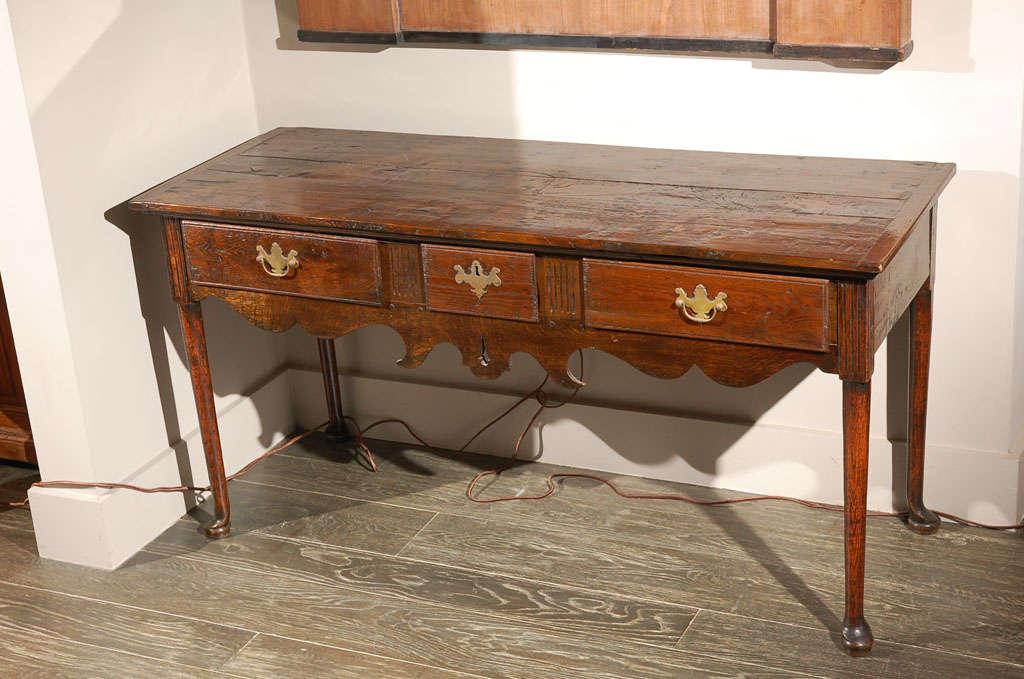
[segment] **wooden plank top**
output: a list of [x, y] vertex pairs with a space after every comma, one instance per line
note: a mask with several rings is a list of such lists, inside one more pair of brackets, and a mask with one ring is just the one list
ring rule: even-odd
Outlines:
[[279, 128], [244, 143], [133, 198], [129, 204], [134, 209], [166, 215], [255, 224], [296, 225], [327, 232], [485, 245], [630, 258], [645, 257], [729, 267], [866, 277], [882, 272], [923, 212], [934, 202], [955, 172], [954, 164], [702, 152], [513, 140], [305, 128]]

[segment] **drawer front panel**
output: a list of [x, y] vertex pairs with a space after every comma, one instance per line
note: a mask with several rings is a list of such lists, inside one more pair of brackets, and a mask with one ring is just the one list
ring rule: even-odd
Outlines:
[[538, 320], [538, 309], [535, 264], [535, 256], [531, 254], [429, 245], [422, 245], [422, 254], [427, 305], [429, 310], [534, 322]]
[[[798, 349], [823, 350], [827, 349], [828, 281], [757, 274], [729, 273], [705, 269], [617, 262], [584, 259], [585, 320], [587, 327], [712, 339]], [[696, 287], [704, 286], [706, 298]]]
[[380, 261], [376, 240], [304, 234], [281, 230], [236, 226], [227, 226], [185, 221], [183, 225], [183, 236], [190, 280], [196, 284], [382, 306]]

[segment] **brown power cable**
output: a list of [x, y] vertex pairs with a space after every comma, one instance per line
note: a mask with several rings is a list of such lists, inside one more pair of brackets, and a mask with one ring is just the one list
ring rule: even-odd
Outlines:
[[[805, 507], [843, 513], [844, 507], [779, 495], [762, 495], [720, 500], [703, 500], [679, 494], [642, 494], [625, 492], [608, 479], [597, 475], [581, 473], [558, 473], [547, 476], [547, 491], [536, 495], [521, 495], [492, 498], [481, 498], [473, 492], [484, 477], [499, 475], [515, 466], [523, 440], [544, 410], [559, 408], [572, 402], [583, 386], [582, 351], [579, 351], [581, 370], [579, 384], [562, 402], [552, 403], [544, 388], [550, 379], [546, 376], [537, 388], [518, 399], [515, 403], [476, 432], [456, 453], [464, 452], [479, 436], [531, 399], [536, 399], [538, 407], [517, 439], [510, 462], [499, 468], [478, 473], [470, 482], [466, 491], [467, 498], [473, 502], [485, 504], [516, 501], [541, 500], [551, 496], [557, 490], [555, 479], [577, 478], [595, 480], [607, 486], [620, 497], [633, 500], [665, 500], [680, 501], [701, 506], [716, 506], [765, 501], [781, 501], [794, 503]], [[88, 488], [123, 489], [145, 493], [190, 492], [199, 493], [209, 491], [211, 487], [179, 486], [150, 488], [120, 483], [95, 483], [64, 481], [33, 482], [30, 487]], [[356, 446], [365, 457], [374, 472], [378, 471], [373, 455], [365, 444], [364, 435], [372, 429], [385, 424], [397, 424], [404, 428], [408, 434], [429, 451], [439, 455], [452, 454], [431, 445], [414, 431], [407, 422], [398, 418], [385, 418], [362, 428], [352, 418], [346, 417], [354, 425]], [[228, 481], [239, 478], [250, 471], [261, 462], [307, 437], [329, 423], [325, 422], [283, 442], [252, 461], [237, 472], [227, 477]], [[962, 524], [990, 530], [1024, 530], [1024, 523], [1000, 526], [980, 523], [950, 513], [934, 511], [937, 515]], [[908, 512], [868, 512], [867, 517], [906, 517]], [[19, 507], [28, 506], [28, 497], [21, 501], [0, 502], [0, 506]]]
[[[201, 493], [211, 490], [210, 486], [201, 487], [191, 486], [142, 487], [135, 485], [122, 483], [59, 481], [40, 481], [32, 483], [29, 487], [54, 488], [83, 488], [106, 489], [123, 489], [148, 494], [178, 492], [188, 492]], [[286, 440], [252, 461], [237, 472], [226, 477], [227, 482], [242, 476], [250, 471], [261, 462], [307, 437], [329, 424], [325, 422], [313, 428]], [[0, 506], [17, 507], [23, 507], [29, 504], [28, 496], [24, 500], [8, 502], [0, 502]]]
[[[519, 495], [484, 499], [473, 493], [481, 479], [492, 475], [496, 476], [515, 466], [523, 440], [535, 422], [544, 410], [559, 408], [572, 402], [583, 386], [582, 354], [579, 350], [581, 369], [579, 384], [566, 399], [553, 405], [544, 389], [550, 378], [546, 377], [537, 388], [523, 396], [507, 409], [478, 430], [457, 452], [464, 452], [474, 440], [532, 398], [537, 400], [539, 406], [516, 441], [511, 461], [498, 469], [480, 472], [470, 481], [466, 493], [468, 499], [481, 504], [544, 499], [551, 496], [556, 490], [555, 480], [563, 478], [578, 478], [594, 480], [604, 484], [620, 497], [638, 500], [665, 500], [680, 501], [701, 506], [716, 506], [765, 501], [791, 502], [805, 507], [843, 513], [844, 507], [784, 496], [763, 495], [721, 500], [702, 500], [678, 494], [640, 494], [624, 492], [611, 481], [598, 475], [582, 473], [558, 473], [547, 476], [547, 491], [536, 495]], [[409, 424], [398, 418], [389, 418], [377, 421], [362, 429], [351, 418], [347, 418], [355, 425], [357, 446], [372, 463], [372, 454], [362, 439], [365, 433], [381, 425], [392, 423], [402, 426], [408, 434], [428, 450], [439, 455], [451, 454], [446, 451], [435, 448], [413, 431]], [[1012, 525], [991, 525], [970, 520], [950, 513], [933, 511], [938, 515], [962, 524], [990, 530], [1024, 530], [1024, 523]], [[905, 518], [908, 512], [866, 512], [867, 517]]]

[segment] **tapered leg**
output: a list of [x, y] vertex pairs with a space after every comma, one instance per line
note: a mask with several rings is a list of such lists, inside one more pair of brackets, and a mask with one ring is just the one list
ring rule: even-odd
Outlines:
[[228, 535], [230, 528], [230, 506], [212, 387], [201, 308], [198, 302], [180, 305], [180, 311], [204, 450], [214, 504], [214, 518], [202, 528], [209, 538], [219, 538]]
[[350, 432], [344, 419], [334, 340], [326, 338], [317, 338], [329, 417], [327, 433], [342, 438], [350, 438]]
[[919, 291], [910, 308], [909, 405], [907, 468], [907, 500], [908, 510], [907, 525], [913, 530], [922, 534], [931, 534], [939, 529], [941, 521], [938, 516], [925, 507], [923, 500], [923, 486], [926, 420], [932, 320], [932, 309], [931, 290], [925, 287]]
[[864, 582], [869, 428], [870, 402], [870, 383], [843, 381], [844, 460], [845, 530], [845, 583], [846, 587], [845, 616], [843, 624], [843, 636], [846, 647], [853, 656], [868, 653], [873, 643], [873, 636], [870, 628], [864, 617], [863, 604]]

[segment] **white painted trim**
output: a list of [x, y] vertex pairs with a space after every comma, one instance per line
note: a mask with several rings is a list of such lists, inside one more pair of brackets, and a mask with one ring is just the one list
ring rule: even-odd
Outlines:
[[[842, 501], [842, 433], [763, 424], [744, 424], [621, 409], [579, 402], [544, 413], [520, 452], [522, 457], [534, 457], [538, 450], [538, 429], [543, 432], [543, 461], [555, 464], [765, 494], [780, 494], [839, 505]], [[342, 375], [346, 412], [364, 425], [379, 418], [402, 417], [431, 444], [456, 449], [483, 424], [510, 406], [518, 396], [491, 391], [460, 389], [364, 376]], [[929, 445], [926, 454], [926, 504], [982, 522], [1007, 523], [1016, 520], [1020, 455]], [[892, 456], [894, 445], [901, 456], [905, 445], [872, 436], [868, 504], [874, 510], [893, 509]], [[288, 371], [296, 417], [300, 426], [312, 426], [325, 418], [321, 377], [317, 371], [293, 369]], [[509, 456], [515, 440], [536, 406], [523, 405], [521, 410], [484, 434], [471, 446], [474, 452]], [[413, 441], [398, 426], [386, 425], [371, 432], [372, 437], [409, 442]]]
[[[30, 492], [31, 510], [39, 552], [42, 557], [107, 569], [117, 567], [176, 521], [187, 510], [182, 494], [143, 494], [125, 490], [103, 491], [45, 488], [32, 488]], [[280, 372], [248, 395], [240, 395], [217, 413], [227, 472], [233, 473], [293, 431], [295, 424], [290, 403], [289, 374]], [[199, 430], [195, 429], [185, 435], [179, 445], [163, 449], [121, 482], [144, 486], [178, 485], [186, 482], [179, 468], [177, 448], [187, 457], [193, 485], [208, 484]]]

